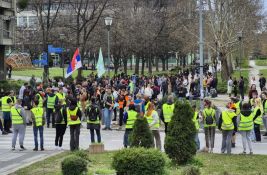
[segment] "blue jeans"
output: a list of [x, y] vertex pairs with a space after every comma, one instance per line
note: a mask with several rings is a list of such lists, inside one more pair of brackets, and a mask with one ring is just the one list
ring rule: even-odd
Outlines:
[[196, 133], [195, 137], [195, 141], [197, 150], [201, 149], [200, 148], [200, 143], [198, 133]]
[[4, 131], [9, 131], [11, 127], [11, 112], [3, 112], [4, 127]]
[[132, 130], [126, 129], [124, 135], [124, 137], [123, 144], [126, 149], [129, 145], [129, 135], [131, 134]]
[[108, 110], [110, 109], [106, 108], [104, 110], [104, 119], [105, 127], [107, 128], [111, 128], [111, 122], [112, 114], [113, 110]]
[[35, 148], [38, 148], [38, 137], [37, 139], [38, 135], [38, 131], [39, 131], [40, 139], [40, 147], [43, 148], [43, 128], [44, 130], [43, 126], [41, 126], [35, 127], [34, 125], [33, 130], [34, 136]]

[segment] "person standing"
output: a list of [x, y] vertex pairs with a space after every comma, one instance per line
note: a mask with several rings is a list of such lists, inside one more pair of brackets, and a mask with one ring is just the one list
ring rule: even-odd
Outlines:
[[77, 107], [77, 100], [75, 99], [70, 99], [70, 105], [68, 109], [67, 108], [67, 113], [68, 125], [70, 128], [70, 150], [72, 151], [79, 150], [79, 143], [80, 129], [82, 114], [81, 110]]
[[22, 85], [19, 91], [19, 95], [18, 98], [22, 100], [23, 99], [24, 91], [28, 85], [27, 81], [26, 83], [23, 84], [25, 85]]
[[55, 106], [58, 102], [58, 97], [54, 94], [52, 89], [50, 87], [48, 90], [47, 88], [46, 104], [46, 109], [47, 107], [46, 111], [47, 127], [48, 129], [50, 126], [50, 118], [52, 114], [52, 127], [55, 128], [55, 123], [54, 110]]
[[234, 97], [237, 97], [237, 91], [238, 83], [236, 79], [237, 78], [234, 78], [233, 83], [233, 89]]
[[262, 99], [258, 98], [255, 101], [254, 107], [255, 107], [253, 111], [254, 115], [254, 131], [256, 139], [257, 142], [261, 142], [261, 138], [260, 127], [263, 123], [262, 119], [263, 111], [261, 100]]
[[45, 122], [45, 120], [43, 108], [39, 107], [38, 106], [39, 102], [38, 100], [34, 100], [33, 105], [34, 105], [32, 109], [31, 110], [31, 117], [33, 121], [33, 126], [34, 140], [35, 146], [33, 150], [34, 151], [38, 151], [38, 133], [39, 131], [40, 139], [40, 150], [43, 151], [44, 151], [44, 144], [43, 133]]
[[11, 117], [13, 126], [13, 130], [12, 147], [12, 151], [16, 150], [15, 149], [17, 137], [19, 134], [19, 139], [20, 151], [26, 150], [24, 146], [23, 145], [25, 135], [26, 127], [26, 117], [25, 112], [22, 106], [21, 105], [22, 102], [21, 99], [18, 99], [16, 102], [15, 107], [14, 105], [11, 109]]
[[125, 148], [127, 148], [129, 145], [129, 140], [128, 138], [131, 133], [133, 129], [133, 126], [137, 118], [138, 114], [135, 110], [135, 106], [134, 104], [130, 104], [129, 106], [129, 110], [128, 111], [124, 113], [124, 123], [126, 124], [125, 129], [124, 138], [123, 143]]
[[199, 120], [199, 113], [196, 108], [196, 105], [193, 105], [192, 107], [194, 111], [193, 122], [194, 122], [196, 131], [195, 140], [197, 150], [201, 149], [200, 148], [200, 143], [198, 134], [199, 132], [200, 127]]
[[169, 95], [171, 96], [168, 96], [167, 103], [163, 104], [162, 107], [161, 114], [160, 116], [165, 125], [165, 133], [167, 133], [168, 125], [170, 122], [173, 115], [174, 109], [173, 96]]
[[263, 87], [264, 88], [266, 84], [266, 80], [264, 76], [263, 78], [263, 74], [260, 74], [259, 83], [261, 91], [263, 91]]
[[204, 105], [205, 107], [203, 111], [204, 130], [205, 134], [206, 146], [206, 150], [211, 153], [213, 153], [214, 144], [215, 136], [216, 120], [215, 116], [216, 112], [211, 106], [211, 101], [207, 100], [204, 100]]
[[241, 154], [246, 154], [246, 142], [248, 143], [249, 151], [250, 149], [250, 154], [253, 154], [251, 141], [250, 136], [251, 132], [253, 129], [253, 121], [254, 115], [252, 111], [251, 112], [251, 108], [250, 104], [246, 103], [245, 102], [242, 106], [240, 116], [238, 127], [238, 130], [242, 137], [243, 153]]
[[234, 129], [235, 131], [237, 127], [236, 122], [236, 116], [234, 104], [230, 102], [230, 103], [227, 104], [227, 110], [223, 111], [219, 119], [218, 125], [218, 129], [222, 131], [222, 143], [221, 152], [222, 154], [226, 152], [224, 151], [227, 151], [227, 154], [231, 154], [231, 147], [232, 147], [231, 143]]
[[90, 131], [91, 141], [91, 143], [95, 143], [95, 137], [94, 132], [96, 132], [97, 138], [97, 142], [100, 143], [101, 143], [101, 136], [100, 132], [101, 124], [100, 125], [101, 117], [101, 111], [99, 107], [96, 103], [96, 99], [94, 97], [92, 98], [91, 99], [91, 104], [86, 110], [86, 114], [85, 112], [87, 119], [87, 129], [91, 130]]
[[12, 133], [11, 129], [10, 131], [11, 125], [11, 108], [14, 104], [11, 98], [11, 96], [12, 92], [10, 91], [11, 92], [7, 92], [4, 97], [3, 96], [1, 100], [2, 104], [2, 108], [4, 123], [4, 131], [8, 133]]
[[262, 93], [262, 97], [263, 111], [263, 121], [266, 132], [263, 134], [263, 136], [267, 136], [267, 98], [266, 100], [267, 96], [267, 93], [265, 92]]
[[105, 108], [104, 109], [104, 114], [105, 128], [104, 126], [103, 130], [112, 130], [111, 127], [111, 121], [113, 109], [114, 103], [114, 98], [111, 92], [111, 89], [109, 88], [108, 87], [106, 93], [103, 98]]
[[153, 141], [155, 139], [154, 145], [156, 145], [156, 148], [160, 150], [161, 150], [161, 141], [159, 129], [160, 127], [160, 122], [158, 114], [156, 110], [155, 111], [155, 106], [153, 102], [151, 102], [148, 107], [148, 109], [145, 114], [145, 116], [147, 119], [147, 121], [152, 132], [153, 137]]
[[31, 87], [35, 90], [36, 90], [36, 82], [35, 75], [32, 75], [32, 76], [29, 82]]
[[227, 93], [229, 96], [230, 98], [232, 93], [233, 82], [232, 77], [229, 77], [229, 79], [227, 83]]
[[244, 99], [244, 87], [245, 87], [244, 83], [243, 76], [241, 76], [239, 81], [238, 84], [240, 94], [242, 102]]
[[64, 100], [60, 100], [58, 105], [55, 106], [55, 124], [56, 130], [55, 145], [55, 149], [58, 150], [63, 150], [62, 146], [63, 140], [64, 135], [66, 130], [67, 124], [67, 113], [66, 106], [64, 104]]

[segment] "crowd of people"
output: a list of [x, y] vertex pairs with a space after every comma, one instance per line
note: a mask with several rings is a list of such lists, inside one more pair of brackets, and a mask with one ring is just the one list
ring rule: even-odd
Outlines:
[[[76, 80], [69, 83], [65, 83], [61, 80], [50, 80], [48, 87], [44, 88], [42, 83], [36, 83], [33, 76], [30, 82], [30, 86], [27, 82], [20, 89], [17, 97], [15, 91], [9, 91], [5, 93], [1, 99], [2, 117], [4, 122], [0, 122], [0, 128], [3, 135], [13, 133], [12, 144], [12, 150], [15, 150], [17, 137], [19, 136], [19, 142], [20, 150], [26, 150], [23, 143], [27, 125], [32, 126], [34, 135], [34, 151], [44, 150], [44, 127], [51, 128], [55, 128], [56, 132], [55, 137], [55, 149], [62, 149], [63, 140], [66, 129], [70, 128], [70, 150], [75, 150], [79, 149], [79, 140], [80, 130], [83, 122], [87, 122], [87, 129], [90, 130], [91, 142], [96, 142], [101, 143], [101, 129], [108, 131], [115, 129], [121, 130], [125, 127], [123, 142], [124, 147], [129, 147], [129, 134], [132, 132], [134, 123], [138, 116], [146, 117], [155, 142], [155, 148], [162, 149], [160, 133], [161, 125], [164, 125], [166, 134], [168, 131], [168, 124], [173, 117], [175, 105], [175, 99], [193, 99], [199, 97], [200, 80], [198, 75], [191, 76], [187, 72], [174, 76], [154, 76], [148, 77], [144, 76], [140, 77], [136, 75], [129, 76], [121, 74], [112, 78], [104, 77], [100, 78], [93, 74], [89, 75], [86, 79], [80, 81]], [[266, 98], [267, 94], [263, 87], [260, 95], [255, 88], [256, 84], [252, 84], [249, 94], [249, 102], [244, 101], [244, 96], [238, 97], [237, 93], [226, 102], [227, 109], [218, 114], [217, 110], [209, 99], [204, 98], [204, 109], [200, 109], [192, 103], [192, 107], [195, 113], [192, 119], [198, 132], [203, 125], [205, 135], [206, 145], [205, 150], [212, 153], [214, 148], [215, 134], [216, 127], [222, 131], [222, 144], [221, 153], [231, 153], [231, 148], [235, 146], [235, 136], [237, 132], [242, 135], [243, 153], [246, 154], [246, 141], [248, 144], [250, 153], [253, 153], [251, 141], [261, 141], [260, 125], [264, 124], [267, 129], [267, 107]], [[217, 81], [211, 74], [207, 74], [203, 82], [206, 97], [211, 93], [212, 89], [216, 89]], [[200, 144], [197, 132], [195, 138], [196, 146], [199, 151]], [[168, 99], [163, 103], [162, 98]], [[97, 137], [97, 142], [95, 139], [95, 133]], [[267, 136], [266, 132], [263, 136]]]

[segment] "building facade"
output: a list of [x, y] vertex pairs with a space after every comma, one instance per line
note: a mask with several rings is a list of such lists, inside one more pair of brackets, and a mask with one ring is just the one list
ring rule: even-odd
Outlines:
[[16, 13], [16, 0], [0, 0], [0, 80], [5, 80], [6, 78], [6, 72], [5, 57], [5, 53], [7, 49], [13, 45], [15, 41], [15, 38], [14, 33], [15, 35], [16, 19], [15, 17]]

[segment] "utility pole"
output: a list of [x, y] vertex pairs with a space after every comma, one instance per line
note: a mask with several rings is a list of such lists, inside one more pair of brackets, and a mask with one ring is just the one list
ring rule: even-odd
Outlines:
[[201, 105], [201, 109], [203, 109], [203, 100], [204, 96], [203, 83], [203, 64], [204, 60], [203, 55], [204, 46], [203, 35], [203, 0], [200, 0], [199, 9], [199, 37], [200, 35], [199, 40], [199, 48], [200, 64], [200, 91]]

